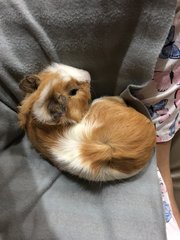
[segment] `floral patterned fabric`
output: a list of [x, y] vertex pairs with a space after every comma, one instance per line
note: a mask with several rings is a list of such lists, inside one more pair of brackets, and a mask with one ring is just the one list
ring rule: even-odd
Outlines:
[[157, 61], [156, 65], [153, 79], [144, 87], [136, 93], [136, 96], [143, 101], [148, 108], [153, 121], [156, 127], [157, 138], [157, 142], [165, 142], [171, 140], [180, 127], [180, 116], [179, 112], [180, 108], [180, 0], [178, 3], [175, 17], [167, 38]]
[[167, 240], [179, 240], [180, 238], [180, 231], [178, 227], [177, 223], [173, 215], [169, 198], [167, 190], [165, 184], [161, 175], [159, 171], [160, 170], [157, 170], [160, 186], [162, 198], [163, 205], [165, 217], [166, 227]]

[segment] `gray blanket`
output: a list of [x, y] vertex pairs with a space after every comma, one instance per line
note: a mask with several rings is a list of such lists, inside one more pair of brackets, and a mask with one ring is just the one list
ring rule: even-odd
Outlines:
[[[165, 39], [173, 17], [175, 5], [175, 0], [138, 0], [119, 0], [115, 1], [109, 0], [37, 0], [0, 0], [0, 240], [60, 240], [157, 240], [166, 240], [163, 212], [156, 171], [155, 154], [145, 170], [137, 176], [126, 181], [102, 184], [97, 184], [81, 180], [66, 173], [62, 173], [49, 163], [41, 158], [31, 146], [23, 131], [19, 129], [17, 121], [17, 106], [23, 97], [18, 87], [18, 83], [24, 75], [38, 71], [52, 62], [59, 62], [88, 70], [92, 77], [92, 92], [94, 97], [119, 94], [130, 84], [143, 84], [151, 78], [156, 59]], [[129, 90], [123, 95], [133, 106], [142, 109], [140, 103], [130, 95]]]

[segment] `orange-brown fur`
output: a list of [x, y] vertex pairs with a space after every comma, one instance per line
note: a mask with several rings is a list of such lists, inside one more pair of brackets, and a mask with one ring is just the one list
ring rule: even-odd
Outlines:
[[[106, 97], [102, 103], [102, 104], [92, 106], [89, 111], [86, 117], [90, 119], [99, 119], [103, 122], [102, 126], [95, 130], [92, 135], [90, 141], [92, 139], [101, 143], [100, 145], [93, 144], [92, 148], [88, 148], [84, 143], [82, 150], [84, 156], [86, 156], [85, 161], [91, 162], [92, 168], [95, 168], [98, 172], [104, 163], [114, 169], [121, 171], [125, 173], [131, 173], [131, 172], [142, 168], [145, 164], [149, 160], [152, 153], [152, 148], [155, 144], [155, 130], [153, 125], [150, 120], [143, 115], [139, 113], [134, 109], [128, 106], [119, 98]], [[101, 159], [99, 159], [99, 154], [101, 148]], [[104, 127], [107, 131], [102, 131]]]
[[[68, 131], [75, 126], [84, 122], [88, 122], [91, 126], [91, 130], [89, 134], [83, 133], [83, 142], [79, 148], [81, 161], [82, 165], [88, 167], [93, 175], [86, 178], [93, 180], [105, 180], [97, 177], [103, 168], [107, 168], [131, 175], [141, 170], [147, 163], [150, 159], [155, 142], [155, 130], [151, 121], [134, 109], [126, 105], [123, 100], [117, 97], [105, 97], [89, 106], [90, 94], [90, 87], [88, 82], [80, 82], [72, 77], [69, 81], [61, 81], [51, 87], [48, 93], [44, 103], [45, 108], [48, 114], [48, 105], [51, 98], [60, 94], [64, 96], [66, 104], [62, 102], [60, 104], [67, 105], [62, 115], [56, 121], [44, 122], [39, 121], [32, 113], [33, 106], [38, 100], [43, 90], [52, 79], [61, 79], [61, 75], [47, 70], [35, 75], [39, 79], [38, 88], [28, 92], [19, 109], [19, 120], [21, 127], [26, 129], [28, 136], [32, 143], [39, 152], [59, 167], [62, 167], [53, 158], [52, 149], [56, 146], [58, 141], [65, 136]], [[69, 91], [74, 88], [78, 88], [78, 93], [74, 96], [69, 96]], [[21, 82], [22, 86], [26, 84], [27, 80]], [[52, 110], [56, 111], [56, 105]], [[69, 151], [73, 151], [70, 146]]]

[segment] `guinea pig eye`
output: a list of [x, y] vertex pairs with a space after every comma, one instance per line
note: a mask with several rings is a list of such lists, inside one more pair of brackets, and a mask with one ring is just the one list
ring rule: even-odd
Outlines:
[[80, 89], [75, 88], [75, 89], [70, 90], [69, 94], [70, 96], [74, 96], [78, 93], [76, 92]]

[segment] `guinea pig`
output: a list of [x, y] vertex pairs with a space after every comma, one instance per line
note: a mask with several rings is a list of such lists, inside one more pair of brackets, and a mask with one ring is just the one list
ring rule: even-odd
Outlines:
[[127, 106], [121, 97], [104, 97], [94, 100], [91, 104], [90, 81], [90, 75], [87, 71], [75, 68], [62, 64], [54, 63], [39, 73], [25, 77], [20, 83], [20, 87], [25, 93], [25, 97], [20, 106], [18, 115], [20, 126], [25, 129], [32, 144], [39, 152], [59, 169], [88, 180], [97, 181], [107, 181], [125, 179], [137, 174], [146, 166], [151, 157], [153, 149], [155, 145], [155, 129], [153, 123], [146, 117], [131, 107]]

